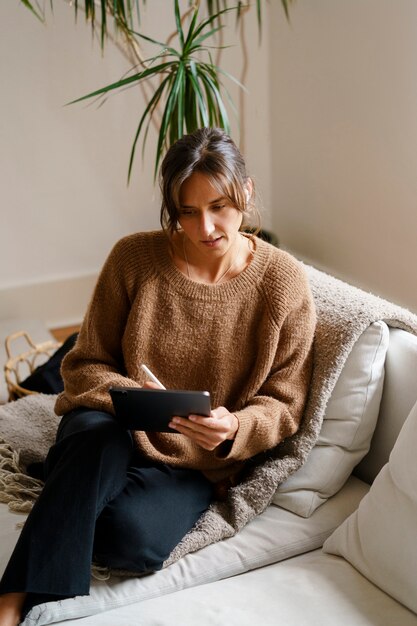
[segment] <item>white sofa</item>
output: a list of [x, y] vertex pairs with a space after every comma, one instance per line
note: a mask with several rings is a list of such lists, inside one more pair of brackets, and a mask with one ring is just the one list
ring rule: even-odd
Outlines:
[[[299, 555], [281, 561], [278, 550], [270, 558], [278, 561], [237, 576], [147, 601], [141, 605], [137, 623], [162, 626], [174, 623], [189, 626], [196, 624], [239, 626], [258, 624], [264, 625], [308, 626], [409, 626], [417, 624], [417, 463], [417, 338], [402, 330], [391, 329], [385, 368], [385, 381], [377, 425], [370, 450], [341, 490], [314, 513], [307, 521], [318, 530], [326, 514], [329, 524], [323, 536], [327, 534], [332, 523], [343, 526], [342, 519], [352, 513], [348, 524], [325, 543], [326, 552], [321, 547], [314, 549], [312, 545]], [[307, 544], [311, 529], [302, 537], [300, 519], [276, 507], [271, 507], [240, 533], [241, 544], [259, 543], [261, 534], [266, 549], [272, 535], [284, 535], [287, 541], [293, 532], [294, 541]], [[405, 485], [394, 475], [397, 484], [390, 486], [386, 476], [392, 472], [386, 462], [407, 417], [407, 428], [397, 454], [407, 469], [409, 483]], [[370, 484], [379, 473], [379, 480], [371, 487], [382, 502], [380, 509], [372, 499], [373, 491], [369, 494]], [[370, 541], [369, 533], [374, 535], [377, 546], [358, 545], [357, 533], [362, 540]], [[346, 559], [328, 552], [345, 551]], [[111, 623], [110, 612], [102, 622], [103, 626]], [[134, 624], [128, 618], [120, 624]], [[358, 571], [347, 559], [357, 564]], [[246, 558], [249, 566], [250, 548]], [[360, 515], [370, 515], [369, 521]]]
[[[196, 626], [244, 626], [257, 622], [263, 626], [278, 625], [417, 626], [417, 463], [414, 451], [417, 447], [417, 337], [399, 328], [389, 328], [379, 321], [360, 337], [344, 367], [327, 409], [321, 435], [306, 464], [277, 493], [273, 503], [236, 536], [188, 555], [156, 574], [139, 578], [101, 577], [97, 571], [89, 595], [34, 607], [24, 626], [63, 622], [68, 626]], [[18, 535], [16, 524], [22, 518], [0, 504], [0, 568], [2, 572]], [[346, 426], [350, 431], [348, 444], [337, 439]], [[8, 417], [0, 408], [0, 438]], [[366, 455], [351, 474], [351, 469], [362, 455]]]

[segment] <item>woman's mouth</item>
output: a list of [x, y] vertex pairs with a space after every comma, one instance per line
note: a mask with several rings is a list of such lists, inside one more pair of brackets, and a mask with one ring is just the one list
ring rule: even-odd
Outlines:
[[222, 237], [220, 235], [219, 237], [211, 239], [206, 240], [202, 240], [201, 243], [210, 248], [216, 247], [221, 241]]

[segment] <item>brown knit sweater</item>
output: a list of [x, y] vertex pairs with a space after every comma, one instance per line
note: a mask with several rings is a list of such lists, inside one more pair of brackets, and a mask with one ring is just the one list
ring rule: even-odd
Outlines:
[[239, 425], [235, 440], [225, 449], [223, 445], [212, 451], [204, 450], [181, 434], [134, 432], [135, 441], [145, 456], [156, 461], [198, 469], [214, 482], [236, 474], [245, 461], [259, 452], [269, 449], [296, 432], [302, 415], [311, 373], [311, 352], [315, 323], [315, 311], [306, 276], [301, 265], [290, 255], [254, 237], [255, 250], [251, 262], [241, 274], [219, 285], [210, 285], [194, 282], [182, 274], [171, 261], [167, 236], [160, 231], [129, 235], [118, 242], [107, 259], [99, 278], [75, 347], [64, 359], [62, 367], [65, 389], [58, 397], [55, 408], [59, 416], [81, 405], [114, 413], [108, 390], [109, 386], [136, 386], [144, 384], [146, 377], [140, 368], [140, 363], [146, 363], [167, 388], [211, 391], [212, 407], [224, 406], [238, 417]]

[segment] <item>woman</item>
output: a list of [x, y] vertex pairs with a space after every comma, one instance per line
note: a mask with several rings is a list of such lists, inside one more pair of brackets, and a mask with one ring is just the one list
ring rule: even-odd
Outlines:
[[[89, 593], [91, 561], [140, 573], [159, 570], [172, 550], [220, 492], [238, 481], [247, 460], [298, 431], [311, 374], [311, 348], [316, 319], [311, 294], [301, 265], [288, 254], [242, 231], [246, 217], [254, 205], [254, 188], [238, 148], [222, 130], [205, 128], [182, 138], [168, 150], [161, 169], [162, 231], [130, 235], [117, 242], [102, 270], [76, 344], [62, 364], [65, 391], [57, 398], [56, 411], [62, 418], [55, 443], [45, 462], [45, 487], [27, 521], [0, 586], [0, 626], [12, 625], [35, 603]], [[170, 425], [176, 433], [126, 432], [114, 418], [109, 386], [151, 386], [139, 365], [146, 363], [167, 388], [210, 390], [213, 408], [210, 418], [190, 414], [189, 419], [173, 417]]]

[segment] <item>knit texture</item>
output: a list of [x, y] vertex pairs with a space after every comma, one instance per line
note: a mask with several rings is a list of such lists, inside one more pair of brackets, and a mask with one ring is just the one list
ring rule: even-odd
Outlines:
[[200, 470], [214, 482], [232, 477], [241, 470], [249, 458], [276, 445], [296, 432], [302, 416], [311, 375], [312, 345], [315, 323], [314, 305], [303, 266], [290, 255], [258, 239], [254, 239], [255, 250], [251, 262], [243, 272], [233, 279], [217, 285], [200, 284], [190, 280], [175, 267], [169, 254], [169, 241], [163, 232], [134, 234], [121, 240], [112, 251], [102, 271], [75, 347], [65, 358], [62, 367], [65, 389], [58, 399], [55, 410], [61, 414], [80, 406], [114, 412], [107, 389], [112, 385], [142, 386], [147, 378], [140, 368], [141, 363], [147, 364], [168, 389], [209, 390], [213, 408], [224, 406], [238, 418], [239, 426], [234, 441], [218, 447], [215, 451], [207, 451], [181, 434], [134, 432], [136, 444], [145, 456], [151, 460]]
[[[306, 267], [317, 310], [317, 323], [314, 344], [313, 371], [307, 404], [299, 431], [269, 453], [258, 456], [251, 463], [246, 476], [239, 485], [231, 488], [226, 502], [214, 502], [192, 530], [187, 534], [170, 556], [164, 565], [168, 565], [188, 553], [235, 534], [268, 506], [278, 485], [300, 467], [306, 459], [319, 434], [327, 403], [354, 343], [365, 329], [374, 321], [383, 320], [391, 327], [398, 327], [417, 335], [417, 316], [404, 309], [349, 285], [311, 267]], [[21, 417], [32, 406], [33, 411], [39, 410], [39, 401], [42, 405], [44, 418], [56, 425], [56, 418], [53, 411], [55, 396], [32, 396], [0, 407], [0, 436], [4, 436], [1, 430], [2, 416], [22, 422]], [[25, 483], [21, 481], [22, 471], [17, 458], [9, 462], [11, 451], [5, 449], [4, 466], [0, 471], [0, 500], [3, 490], [1, 478], [23, 485], [19, 496], [21, 501], [34, 500], [36, 496], [30, 488], [24, 493]], [[33, 450], [33, 435], [25, 425], [20, 438], [19, 449]], [[3, 502], [10, 496], [5, 492]]]

